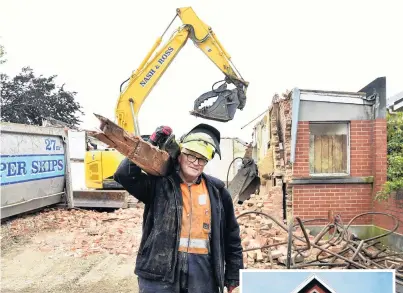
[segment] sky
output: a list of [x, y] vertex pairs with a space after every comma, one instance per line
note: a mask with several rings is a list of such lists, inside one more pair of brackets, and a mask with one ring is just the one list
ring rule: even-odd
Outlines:
[[[367, 293], [393, 293], [393, 274], [389, 272], [382, 272], [356, 271], [352, 270], [341, 272], [331, 271], [314, 272], [319, 278], [331, 288], [338, 293], [364, 292]], [[265, 293], [269, 292], [276, 293], [289, 293], [296, 289], [303, 282], [313, 274], [307, 271], [281, 272], [270, 270], [264, 272], [252, 272], [244, 271], [242, 274], [242, 293]]]
[[[172, 19], [178, 7], [192, 6], [199, 17], [211, 27], [245, 80], [250, 83], [247, 94], [247, 102], [243, 111], [238, 110], [233, 121], [223, 123], [197, 118], [189, 114], [195, 99], [210, 89], [215, 82], [223, 79], [223, 74], [190, 40], [172, 63], [150, 94], [140, 110], [139, 121], [141, 134], [149, 134], [160, 125], [170, 125], [179, 136], [199, 123], [208, 123], [218, 128], [223, 137], [233, 136], [251, 142], [254, 122], [242, 129], [248, 123], [270, 106], [273, 95], [297, 87], [305, 89], [357, 91], [379, 76], [387, 77], [387, 95], [391, 96], [403, 90], [403, 65], [401, 35], [401, 9], [399, 1], [282, 1], [199, 0], [141, 1], [137, 0], [103, 1], [0, 0], [0, 41], [5, 47], [8, 62], [2, 66], [1, 71], [12, 76], [16, 74], [25, 66], [33, 68], [35, 73], [47, 76], [56, 74], [59, 86], [64, 83], [67, 90], [78, 92], [77, 100], [83, 107], [85, 114], [81, 128], [94, 129], [100, 125], [93, 113], [97, 113], [114, 120], [114, 110], [119, 94], [119, 86], [138, 66]], [[167, 37], [181, 24], [179, 17], [168, 32]]]

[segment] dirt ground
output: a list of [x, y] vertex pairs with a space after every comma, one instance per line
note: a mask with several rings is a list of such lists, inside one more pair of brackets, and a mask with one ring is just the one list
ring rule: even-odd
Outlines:
[[138, 244], [140, 240], [141, 226], [140, 216], [142, 211], [138, 208], [132, 208], [108, 213], [74, 210], [68, 212], [60, 210], [51, 210], [30, 215], [15, 219], [2, 224], [1, 231], [2, 245], [1, 258], [1, 292], [7, 293], [50, 292], [64, 292], [68, 293], [79, 292], [93, 293], [97, 292], [138, 292], [137, 279], [133, 272]]
[[[139, 203], [136, 207], [108, 212], [74, 209], [69, 211], [62, 209], [49, 209], [28, 215], [19, 216], [2, 223], [1, 228], [1, 293], [54, 293], [58, 292], [69, 293], [97, 293], [101, 292], [132, 293], [139, 292], [136, 276], [134, 272], [136, 254], [141, 238], [141, 228], [143, 208]], [[240, 292], [238, 287], [233, 293]]]

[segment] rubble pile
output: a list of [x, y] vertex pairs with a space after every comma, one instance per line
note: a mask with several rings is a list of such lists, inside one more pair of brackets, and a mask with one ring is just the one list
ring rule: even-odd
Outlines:
[[[255, 268], [260, 269], [271, 268], [275, 265], [274, 261], [281, 261], [287, 253], [286, 245], [284, 246], [287, 240], [287, 234], [279, 228], [273, 226], [273, 222], [264, 218], [264, 217], [254, 214], [250, 214], [240, 219], [239, 218], [242, 243], [244, 263], [245, 268]], [[255, 248], [264, 247], [256, 250]], [[270, 247], [265, 247], [266, 246], [272, 246]]]
[[[287, 233], [271, 219], [262, 214], [267, 214], [272, 216], [278, 220], [282, 219], [282, 209], [275, 208], [282, 205], [280, 202], [275, 202], [275, 199], [282, 197], [276, 196], [278, 192], [282, 192], [280, 187], [273, 187], [268, 194], [262, 195], [252, 194], [250, 199], [244, 201], [242, 205], [235, 205], [235, 213], [238, 218], [238, 222], [240, 226], [240, 235], [241, 235], [245, 268], [271, 268], [279, 262], [283, 261], [284, 257], [287, 253], [286, 245], [287, 241]], [[259, 247], [270, 246], [272, 247], [258, 249], [253, 249]], [[247, 213], [247, 215], [240, 217], [239, 216]]]
[[282, 186], [275, 186], [270, 189], [267, 194], [251, 194], [250, 198], [246, 200], [240, 205], [235, 204], [234, 206], [236, 215], [247, 211], [251, 211], [262, 212], [270, 215], [278, 219], [283, 219], [282, 198]]
[[[272, 215], [269, 208], [264, 208], [265, 196], [252, 195], [250, 199], [244, 202], [242, 206], [236, 206], [235, 211], [240, 227], [245, 268], [262, 269], [282, 269], [286, 268], [293, 269], [299, 268], [322, 269], [320, 268], [333, 269], [347, 268], [360, 269], [396, 269], [398, 278], [403, 278], [403, 252], [395, 252], [382, 244], [381, 238], [388, 234], [381, 235], [367, 239], [360, 239], [353, 233], [349, 231], [350, 224], [343, 225], [340, 215], [336, 215], [333, 220], [326, 224], [318, 234], [313, 235], [310, 230], [306, 228], [302, 220], [298, 218], [291, 229], [283, 224], [282, 217]], [[356, 216], [359, 217], [367, 216], [367, 212]], [[395, 229], [399, 226], [397, 222]]]
[[[262, 215], [251, 213], [239, 218], [244, 261], [245, 268], [262, 269], [279, 269], [284, 268], [287, 264], [288, 232], [282, 228], [274, 221]], [[303, 240], [305, 235], [300, 227], [296, 227], [293, 233], [292, 246], [291, 250], [290, 265], [295, 266], [300, 265], [302, 269], [306, 264], [311, 263], [313, 265], [307, 265], [307, 267], [314, 268], [319, 268], [321, 265], [313, 264], [316, 260], [333, 258], [334, 268], [340, 269], [339, 263], [346, 265], [344, 260], [336, 257], [330, 253], [320, 249], [328, 250], [336, 254], [340, 254], [349, 244], [343, 240], [336, 244], [331, 244], [324, 240], [317, 241], [317, 245], [321, 248], [316, 248], [312, 246], [308, 248], [307, 242]], [[316, 243], [315, 236], [310, 234], [310, 229], [305, 229], [310, 243]], [[374, 255], [380, 252], [376, 247], [369, 247], [368, 252]], [[343, 254], [344, 257], [351, 258], [354, 253], [350, 250]]]
[[[142, 208], [137, 207], [132, 208], [120, 209], [110, 213], [75, 209], [70, 210], [58, 209], [50, 209], [33, 216], [15, 219], [9, 225], [7, 236], [12, 239], [24, 236], [32, 236], [33, 241], [38, 245], [38, 249], [44, 252], [49, 252], [55, 250], [62, 250], [75, 257], [84, 257], [96, 253], [101, 253], [106, 252], [112, 254], [133, 255], [136, 251], [141, 239]], [[54, 232], [45, 238], [41, 238], [41, 231]]]

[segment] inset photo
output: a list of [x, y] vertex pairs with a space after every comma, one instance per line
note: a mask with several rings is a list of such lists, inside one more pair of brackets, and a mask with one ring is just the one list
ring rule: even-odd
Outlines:
[[353, 293], [357, 292], [368, 293], [397, 293], [395, 281], [395, 270], [298, 270], [258, 270], [246, 269], [241, 271], [240, 280], [240, 293]]

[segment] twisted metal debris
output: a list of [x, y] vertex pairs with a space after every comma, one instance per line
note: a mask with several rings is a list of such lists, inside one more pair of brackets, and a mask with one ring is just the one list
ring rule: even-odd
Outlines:
[[[249, 214], [255, 214], [267, 217], [288, 233], [288, 241], [263, 246], [244, 249], [243, 252], [261, 249], [265, 249], [280, 245], [287, 245], [287, 258], [286, 265], [287, 269], [292, 269], [312, 267], [319, 268], [330, 268], [335, 267], [349, 269], [394, 269], [396, 272], [396, 283], [403, 286], [403, 252], [394, 252], [383, 245], [380, 239], [393, 233], [399, 228], [399, 220], [394, 216], [390, 214], [379, 212], [368, 212], [359, 214], [353, 218], [345, 226], [340, 215], [330, 216], [331, 221], [328, 219], [312, 219], [303, 221], [298, 217], [296, 217], [297, 224], [291, 222], [288, 227], [270, 215], [262, 212], [252, 211], [248, 211], [237, 216], [238, 219]], [[353, 222], [357, 219], [364, 216], [377, 214], [389, 217], [394, 220], [394, 228], [386, 233], [365, 239], [359, 239], [349, 229]], [[307, 222], [327, 221], [328, 222], [316, 236], [313, 240], [309, 239], [305, 226]], [[298, 227], [302, 230], [303, 237], [296, 235], [296, 228]], [[302, 256], [304, 261], [297, 264], [295, 260], [297, 256]], [[332, 251], [331, 247], [337, 247], [338, 252]], [[316, 248], [319, 253], [313, 253], [313, 248]], [[270, 256], [270, 262], [273, 266], [273, 261]], [[295, 240], [299, 241], [297, 246]]]

